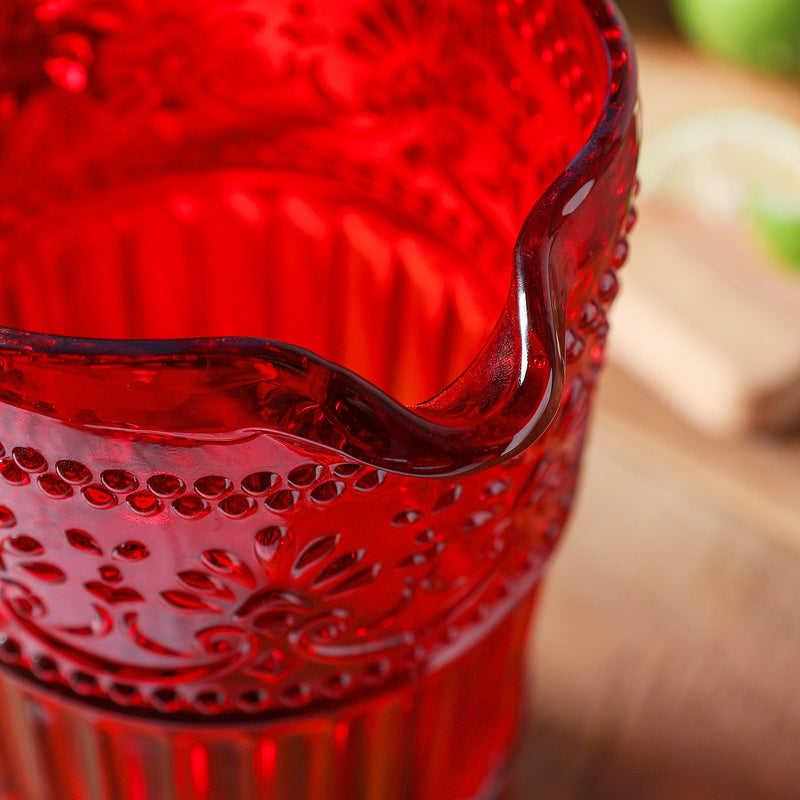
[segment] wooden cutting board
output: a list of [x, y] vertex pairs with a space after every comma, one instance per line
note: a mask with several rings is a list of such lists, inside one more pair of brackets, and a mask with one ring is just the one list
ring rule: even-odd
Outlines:
[[[784, 429], [800, 427], [800, 274], [794, 274], [768, 256], [745, 223], [712, 222], [666, 201], [642, 199], [639, 225], [632, 237], [632, 259], [624, 274], [624, 290], [612, 319], [611, 358], [637, 375], [697, 427], [718, 434], [738, 433], [752, 428]], [[644, 123], [643, 158], [647, 157], [648, 136], [675, 120], [715, 108], [749, 108], [774, 113], [800, 124], [800, 87], [746, 73], [697, 55], [675, 42], [643, 42], [639, 47]]]

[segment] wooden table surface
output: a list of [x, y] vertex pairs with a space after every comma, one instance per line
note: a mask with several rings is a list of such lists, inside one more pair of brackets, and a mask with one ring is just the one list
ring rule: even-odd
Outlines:
[[[736, 441], [715, 440], [692, 429], [631, 375], [611, 364], [602, 381], [576, 512], [548, 575], [531, 648], [531, 713], [514, 771], [509, 800], [794, 800], [800, 797], [800, 441], [751, 437]], [[645, 44], [641, 49], [645, 71], [657, 50]], [[677, 53], [683, 70], [691, 69], [691, 57]], [[649, 100], [643, 80], [645, 109]]]
[[604, 377], [575, 515], [549, 573], [531, 648], [531, 715], [516, 766], [510, 800], [782, 800], [800, 796], [800, 442], [752, 441], [736, 445], [711, 441], [690, 430], [627, 374], [611, 367]]

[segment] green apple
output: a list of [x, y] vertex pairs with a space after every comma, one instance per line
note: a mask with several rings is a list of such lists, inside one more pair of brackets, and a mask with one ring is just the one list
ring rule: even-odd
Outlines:
[[689, 38], [708, 51], [756, 68], [800, 77], [800, 0], [672, 0], [674, 15]]

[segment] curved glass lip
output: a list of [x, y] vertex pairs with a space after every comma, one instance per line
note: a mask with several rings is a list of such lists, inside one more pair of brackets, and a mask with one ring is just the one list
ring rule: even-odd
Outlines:
[[[0, 351], [56, 357], [60, 356], [113, 359], [120, 364], [139, 359], [162, 358], [178, 359], [185, 356], [226, 355], [247, 358], [262, 358], [270, 354], [282, 356], [291, 362], [306, 361], [326, 370], [380, 407], [402, 425], [423, 437], [455, 438], [465, 433], [463, 426], [447, 425], [446, 395], [470, 370], [474, 364], [434, 397], [414, 405], [405, 405], [357, 373], [310, 350], [278, 340], [253, 337], [216, 337], [161, 339], [113, 339], [56, 335], [0, 326]], [[607, 91], [603, 106], [593, 129], [579, 151], [536, 201], [522, 224], [513, 251], [515, 262], [530, 261], [532, 253], [524, 251], [520, 243], [526, 233], [536, 229], [546, 235], [554, 230], [566, 204], [585, 184], [587, 174], [600, 174], [622, 143], [622, 137], [614, 134], [633, 118], [638, 100], [635, 55], [624, 19], [611, 0], [575, 0], [582, 4], [593, 20], [605, 50], [608, 73]], [[545, 344], [552, 348], [554, 366], [561, 362], [561, 375], [552, 375], [545, 392], [524, 427], [507, 438], [504, 446], [476, 447], [474, 436], [462, 444], [479, 456], [470, 466], [461, 465], [457, 468], [401, 468], [403, 458], [394, 458], [391, 464], [379, 463], [355, 454], [348, 455], [369, 464], [401, 474], [452, 475], [483, 469], [517, 454], [543, 433], [558, 410], [563, 379], [563, 344], [553, 329], [553, 341]], [[517, 289], [521, 296], [531, 291], [534, 280], [528, 275]], [[521, 389], [525, 376], [517, 375], [517, 388]], [[541, 282], [540, 286], [547, 292], [550, 283]], [[510, 295], [508, 299], [516, 305], [519, 299]]]

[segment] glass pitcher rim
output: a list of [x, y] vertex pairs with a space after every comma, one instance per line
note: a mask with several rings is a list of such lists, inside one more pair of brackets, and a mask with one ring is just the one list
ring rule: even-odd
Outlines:
[[[463, 434], [447, 415], [447, 395], [472, 367], [434, 397], [416, 405], [406, 405], [347, 367], [326, 359], [311, 350], [282, 341], [255, 337], [223, 336], [197, 338], [137, 339], [115, 339], [56, 335], [0, 326], [0, 352], [52, 356], [118, 359], [121, 364], [138, 359], [173, 358], [213, 354], [258, 359], [274, 353], [292, 363], [305, 362], [327, 372], [388, 411], [398, 425], [416, 429], [423, 439]], [[538, 235], [542, 242], [567, 212], [566, 208], [607, 165], [623, 143], [620, 133], [635, 115], [638, 100], [635, 58], [629, 34], [621, 14], [610, 0], [576, 0], [588, 11], [605, 52], [607, 68], [606, 96], [594, 127], [575, 156], [534, 203], [522, 225], [512, 252], [516, 265], [526, 264], [538, 254], [526, 250], [523, 243]], [[376, 467], [405, 475], [448, 476], [487, 468], [520, 452], [544, 432], [558, 411], [564, 379], [563, 330], [551, 323], [552, 341], [544, 343], [552, 348], [551, 377], [525, 423], [489, 445], [475, 446], [480, 437], [475, 435], [457, 463], [413, 467], [400, 455], [391, 463], [352, 453], [348, 455]], [[539, 276], [521, 275], [518, 290], [521, 296], [546, 287]], [[506, 306], [520, 301], [513, 287]], [[517, 389], [521, 391], [526, 376], [516, 375]], [[556, 317], [558, 311], [553, 307], [548, 310]], [[517, 331], [524, 340], [525, 331]]]

